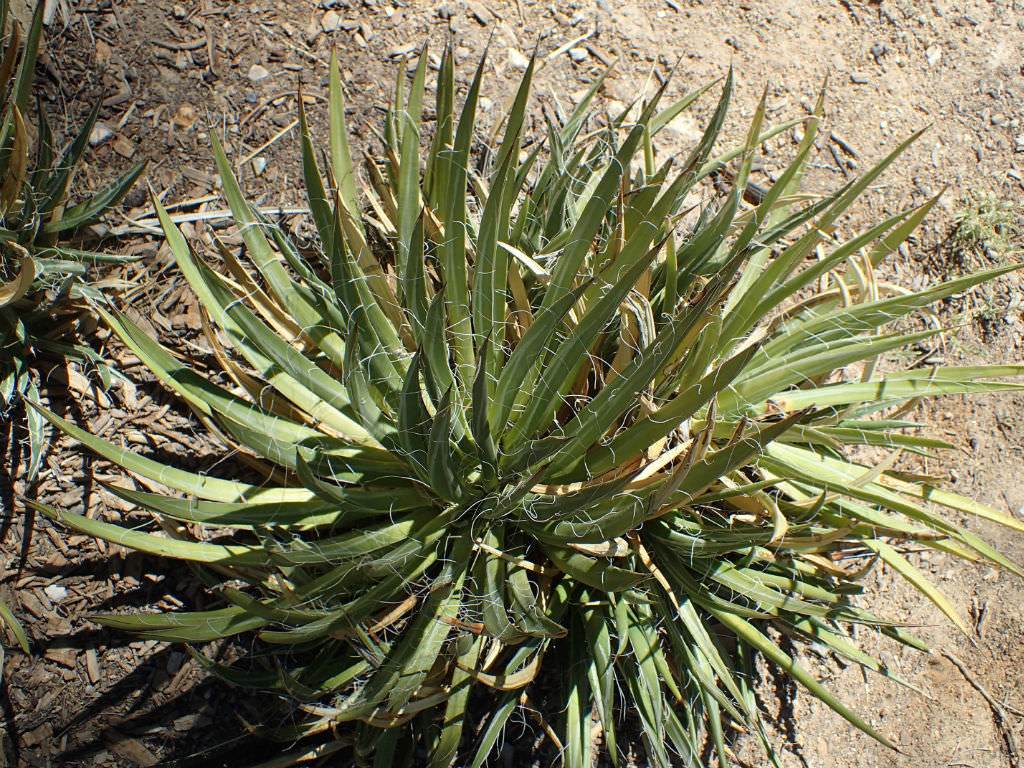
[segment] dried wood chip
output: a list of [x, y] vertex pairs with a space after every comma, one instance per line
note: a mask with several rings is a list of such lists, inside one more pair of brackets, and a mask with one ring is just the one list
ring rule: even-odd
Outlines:
[[45, 658], [55, 662], [67, 668], [74, 669], [79, 652], [77, 649], [65, 647], [53, 647], [46, 650], [44, 654]]
[[112, 146], [115, 152], [125, 158], [130, 158], [135, 154], [136, 148], [134, 144], [128, 139], [125, 136], [118, 134], [115, 139]]
[[98, 656], [95, 649], [90, 648], [86, 652], [86, 669], [90, 682], [94, 684], [98, 684], [102, 676]]
[[36, 619], [42, 619], [47, 616], [48, 611], [38, 597], [31, 591], [23, 590], [19, 590], [18, 598], [23, 608], [33, 615]]
[[111, 751], [120, 757], [133, 762], [142, 768], [146, 768], [156, 765], [158, 761], [155, 755], [142, 744], [139, 740], [128, 737], [115, 731], [107, 731], [104, 736]]
[[[66, 558], [70, 552], [61, 534], [57, 532], [57, 530], [51, 527], [46, 527], [45, 530], [49, 539], [64, 557], [59, 558], [61, 559], [65, 565], [67, 561]], [[54, 555], [50, 555], [51, 560]]]
[[33, 730], [29, 731], [22, 736], [22, 740], [25, 746], [31, 747], [49, 742], [52, 738], [52, 726], [48, 723], [44, 723]]
[[109, 407], [111, 403], [108, 397], [102, 390], [95, 388], [85, 376], [80, 373], [69, 363], [65, 369], [58, 369], [54, 372], [58, 375], [65, 373], [69, 389], [74, 391], [83, 396], [95, 396], [99, 405], [103, 408]]

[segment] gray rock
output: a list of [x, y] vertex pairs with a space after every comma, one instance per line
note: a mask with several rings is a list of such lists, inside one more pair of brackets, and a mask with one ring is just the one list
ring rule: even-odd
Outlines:
[[513, 48], [509, 48], [507, 61], [510, 66], [515, 69], [525, 70], [529, 65], [529, 59], [521, 52]]
[[56, 584], [52, 584], [45, 587], [43, 591], [47, 598], [54, 603], [58, 603], [62, 601], [67, 597], [68, 591], [65, 587]]
[[269, 70], [259, 64], [253, 64], [248, 71], [248, 78], [254, 82], [258, 82], [267, 78], [270, 74]]
[[571, 60], [576, 63], [581, 63], [585, 61], [589, 58], [589, 53], [587, 49], [582, 47], [574, 47], [569, 49], [568, 54]]
[[326, 32], [334, 32], [340, 27], [341, 21], [341, 16], [335, 10], [329, 10], [323, 14], [320, 20], [320, 27]]
[[387, 55], [390, 58], [399, 58], [407, 55], [415, 51], [417, 47], [416, 42], [394, 47], [388, 50]]
[[92, 146], [97, 146], [108, 140], [114, 135], [114, 131], [103, 123], [97, 122], [94, 126], [89, 136], [89, 144]]

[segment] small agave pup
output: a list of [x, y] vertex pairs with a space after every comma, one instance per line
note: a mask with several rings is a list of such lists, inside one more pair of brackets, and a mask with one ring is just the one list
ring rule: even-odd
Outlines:
[[[330, 169], [323, 180], [304, 115], [300, 112], [304, 182], [323, 248], [307, 259], [283, 233], [248, 207], [219, 144], [214, 146], [224, 191], [246, 245], [240, 256], [222, 247], [223, 270], [201, 261], [158, 205], [170, 247], [210, 317], [210, 340], [233, 386], [219, 386], [183, 363], [119, 313], [100, 310], [123, 341], [224, 440], [260, 460], [269, 481], [253, 485], [175, 469], [100, 439], [45, 411], [40, 412], [96, 453], [179, 494], [112, 489], [153, 516], [164, 531], [146, 532], [39, 506], [69, 527], [153, 554], [193, 561], [224, 582], [222, 608], [193, 613], [104, 615], [101, 622], [156, 638], [194, 644], [254, 631], [272, 660], [261, 675], [209, 665], [240, 685], [280, 689], [301, 702], [307, 717], [288, 737], [323, 732], [329, 748], [376, 755], [374, 764], [484, 765], [517, 707], [544, 703], [545, 729], [571, 768], [593, 765], [600, 745], [618, 762], [624, 735], [640, 735], [651, 766], [701, 765], [704, 748], [730, 763], [724, 729], [730, 722], [759, 736], [770, 753], [751, 686], [753, 658], [761, 653], [861, 730], [890, 745], [772, 641], [774, 629], [805, 638], [871, 670], [894, 677], [850, 638], [856, 624], [920, 649], [924, 646], [897, 626], [858, 607], [859, 578], [875, 560], [890, 565], [963, 628], [954, 608], [900, 553], [909, 543], [1021, 571], [931, 504], [1024, 530], [1014, 518], [896, 472], [891, 458], [872, 465], [857, 462], [859, 448], [924, 454], [947, 444], [917, 435], [902, 406], [921, 396], [1024, 388], [1008, 381], [1024, 367], [919, 368], [883, 375], [875, 367], [879, 357], [936, 334], [885, 332], [884, 325], [1008, 271], [1000, 268], [913, 293], [876, 281], [873, 270], [913, 231], [935, 202], [911, 208], [845, 240], [836, 235], [836, 221], [915, 137], [833, 195], [814, 199], [796, 193], [822, 114], [821, 99], [791, 164], [753, 208], [742, 201], [755, 148], [793, 124], [763, 129], [763, 100], [741, 148], [713, 155], [732, 92], [730, 75], [703, 138], [690, 154], [657, 164], [651, 139], [707, 87], [663, 108], [659, 91], [638, 117], [619, 115], [595, 129], [586, 117], [601, 77], [573, 112], [522, 151], [532, 63], [507, 113], [501, 144], [481, 148], [475, 128], [482, 62], [457, 114], [453, 59], [445, 55], [436, 82], [436, 128], [423, 155], [424, 56], [407, 85], [404, 67], [382, 137], [385, 157], [369, 161], [361, 197], [348, 146], [337, 64], [330, 74]], [[708, 174], [735, 162], [734, 187], [682, 230], [682, 201]], [[471, 694], [487, 688], [491, 707], [468, 709]]]
[[[73, 247], [74, 231], [97, 220], [123, 198], [146, 168], [141, 162], [81, 203], [68, 204], [76, 175], [102, 104], [96, 104], [72, 141], [62, 152], [40, 98], [36, 106], [38, 123], [33, 143], [26, 122], [43, 27], [44, 1], [39, 1], [23, 41], [18, 25], [12, 22], [0, 60], [0, 93], [3, 97], [3, 121], [0, 125], [0, 198], [0, 409], [5, 411], [24, 394], [36, 400], [39, 396], [27, 360], [38, 349], [55, 356], [92, 357], [92, 351], [65, 343], [57, 339], [69, 323], [56, 315], [67, 299], [99, 298], [99, 291], [78, 279], [93, 264], [127, 259]], [[32, 444], [30, 477], [34, 478], [40, 457], [42, 420], [34, 413], [28, 418]], [[0, 0], [0, 34], [7, 31], [9, 0]]]

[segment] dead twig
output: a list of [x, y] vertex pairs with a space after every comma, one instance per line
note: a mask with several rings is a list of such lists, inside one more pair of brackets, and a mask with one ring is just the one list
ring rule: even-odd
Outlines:
[[296, 119], [275, 134], [272, 138], [265, 142], [256, 149], [247, 154], [246, 156], [236, 162], [236, 167], [240, 167], [262, 153], [299, 124], [299, 120]]
[[203, 37], [181, 42], [158, 39], [152, 39], [151, 42], [155, 45], [173, 51], [191, 51], [200, 49], [207, 45], [207, 37]]
[[964, 663], [948, 650], [943, 650], [942, 654], [957, 667], [970, 685], [982, 695], [992, 710], [996, 726], [1005, 741], [1008, 751], [1011, 768], [1021, 768], [1020, 756], [1008, 715], [1005, 709], [968, 670]]
[[828, 148], [838, 168], [844, 177], [848, 177], [848, 172], [845, 163], [840, 157], [834, 146], [829, 143]]
[[538, 708], [534, 704], [527, 694], [523, 693], [520, 699], [520, 704], [537, 724], [545, 735], [552, 743], [558, 754], [563, 756], [561, 762], [563, 766], [564, 762], [565, 747], [554, 730], [543, 716]]
[[845, 153], [854, 158], [858, 158], [858, 154], [851, 144], [834, 131], [830, 131], [830, 139], [842, 149]]

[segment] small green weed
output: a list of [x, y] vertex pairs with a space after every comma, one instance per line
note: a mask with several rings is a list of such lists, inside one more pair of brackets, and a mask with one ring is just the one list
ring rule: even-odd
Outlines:
[[1024, 211], [1019, 204], [1007, 199], [1003, 199], [991, 191], [975, 192], [969, 191], [966, 195], [963, 208], [956, 214], [955, 223], [954, 242], [962, 248], [980, 252], [994, 260], [1001, 261], [1014, 252], [1020, 250], [1024, 219]]

